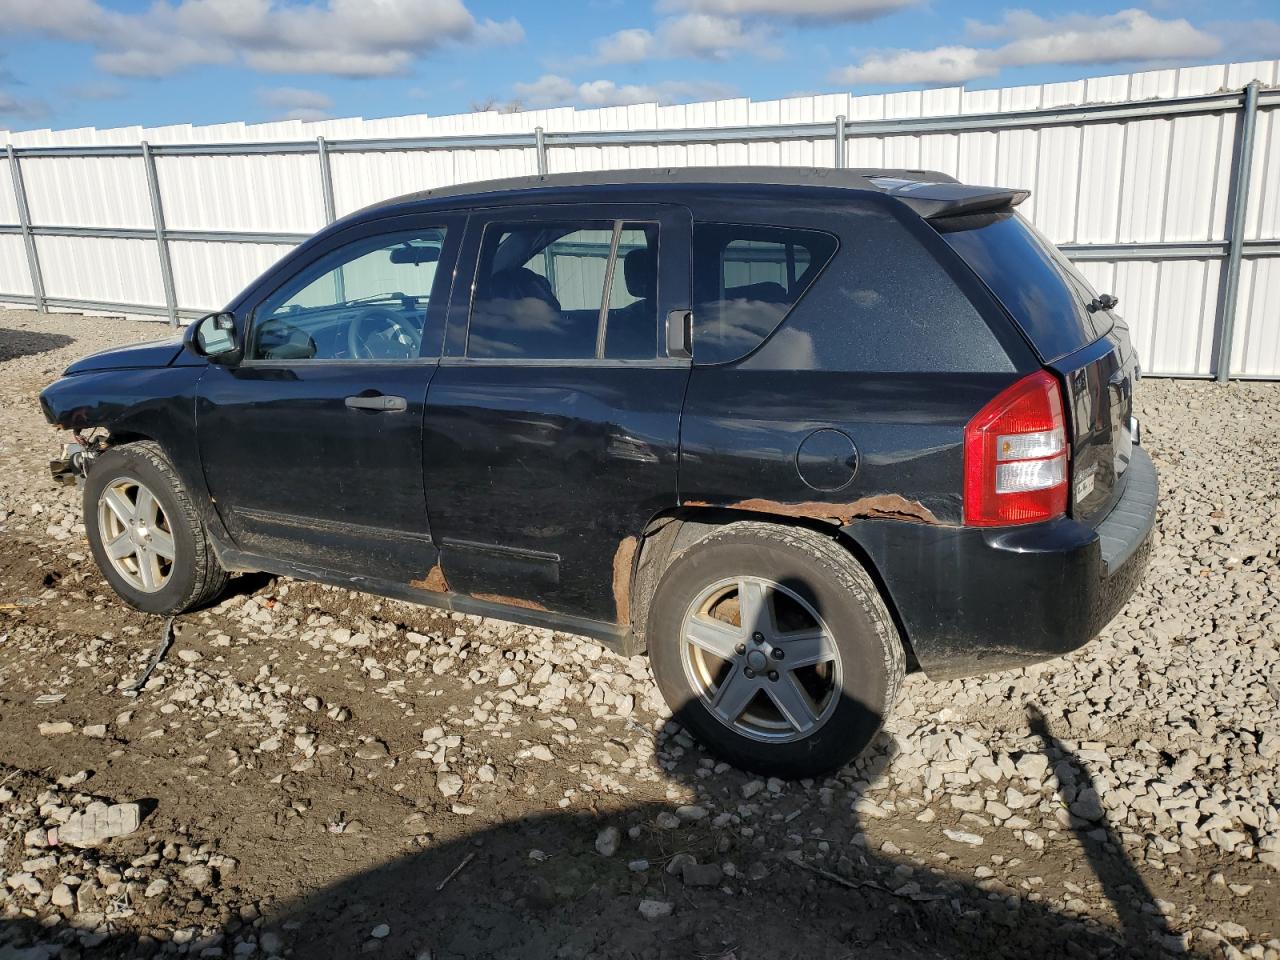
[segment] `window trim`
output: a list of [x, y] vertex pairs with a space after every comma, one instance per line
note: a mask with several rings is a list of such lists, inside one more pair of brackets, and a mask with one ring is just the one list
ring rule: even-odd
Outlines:
[[[282, 270], [288, 265], [292, 268], [267, 290], [256, 295], [251, 305], [244, 310], [243, 341], [247, 355], [236, 366], [257, 369], [352, 365], [364, 369], [377, 366], [435, 366], [440, 362], [448, 321], [448, 313], [466, 222], [456, 211], [444, 211], [438, 216], [398, 216], [369, 221], [325, 237], [328, 242], [295, 268], [285, 260], [277, 265], [276, 270]], [[277, 293], [301, 274], [332, 254], [371, 238], [386, 238], [399, 234], [416, 233], [441, 229], [445, 234], [424, 321], [423, 337], [417, 357], [385, 359], [363, 359], [350, 357], [289, 359], [249, 358], [247, 351], [260, 319], [259, 310]], [[432, 310], [439, 311], [441, 341], [432, 355], [424, 355]], [[434, 296], [436, 284], [443, 284], [439, 297]]]
[[[609, 254], [606, 264], [601, 304], [597, 320], [597, 330], [595, 354], [595, 360], [603, 360], [605, 347], [612, 291], [617, 269], [617, 257], [620, 238], [624, 222], [616, 218], [613, 223]], [[655, 293], [657, 281], [657, 262], [655, 257], [654, 267], [655, 277]]]

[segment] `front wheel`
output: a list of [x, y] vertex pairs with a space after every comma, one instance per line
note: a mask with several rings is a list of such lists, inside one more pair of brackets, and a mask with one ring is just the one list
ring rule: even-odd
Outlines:
[[158, 444], [144, 441], [114, 447], [94, 459], [84, 487], [84, 509], [86, 529], [94, 559], [113, 590], [131, 606], [148, 613], [177, 614], [209, 602], [223, 590], [229, 578], [216, 559], [200, 518], [183, 483]]
[[869, 745], [895, 701], [905, 668], [903, 647], [886, 606], [867, 572], [836, 541], [809, 530], [759, 522], [740, 522], [725, 527], [695, 544], [671, 564], [658, 586], [651, 609], [648, 633], [652, 668], [659, 687], [678, 720], [715, 753], [743, 768], [791, 778], [822, 774], [851, 761]]

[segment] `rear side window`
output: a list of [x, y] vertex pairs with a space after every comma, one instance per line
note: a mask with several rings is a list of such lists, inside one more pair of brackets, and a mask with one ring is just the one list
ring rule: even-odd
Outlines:
[[936, 222], [942, 235], [1004, 305], [1045, 362], [1051, 362], [1087, 346], [1109, 331], [1112, 322], [1104, 312], [1090, 313], [1086, 305], [1095, 297], [1091, 287], [1056, 247], [1012, 212]]
[[817, 231], [783, 227], [706, 223], [697, 223], [693, 231], [694, 361], [700, 364], [722, 363], [743, 357], [768, 337], [810, 286], [834, 254], [839, 243], [833, 235]]
[[656, 357], [658, 228], [656, 224], [601, 220], [487, 225], [480, 255], [466, 351], [469, 357], [500, 359], [650, 359]]

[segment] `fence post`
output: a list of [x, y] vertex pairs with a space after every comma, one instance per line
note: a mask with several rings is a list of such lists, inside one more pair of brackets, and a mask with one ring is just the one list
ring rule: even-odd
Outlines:
[[327, 144], [324, 136], [317, 136], [317, 149], [321, 182], [322, 196], [326, 223], [333, 223], [336, 219], [336, 211], [332, 180], [332, 175]]
[[536, 152], [537, 156], [537, 169], [539, 175], [546, 175], [548, 171], [547, 158], [547, 151], [544, 131], [541, 126], [537, 126], [534, 131]]
[[149, 145], [145, 140], [140, 143], [146, 173], [163, 287], [170, 326], [177, 327], [178, 320], [176, 294], [164, 219], [157, 171], [154, 156]]
[[1243, 254], [1257, 112], [1259, 81], [1255, 79], [1244, 88], [1240, 134], [1237, 143], [1234, 170], [1235, 185], [1229, 217], [1228, 254], [1217, 357], [1215, 361], [1215, 376], [1219, 383], [1227, 382], [1230, 375], [1234, 329], [1238, 305], [1239, 277]]
[[25, 247], [36, 310], [41, 313], [47, 312], [45, 293], [35, 240], [31, 228], [29, 209], [19, 161], [11, 143], [6, 148], [22, 235]]
[[834, 164], [836, 168], [844, 168], [846, 164], [846, 115], [838, 115], [835, 119], [835, 145]]

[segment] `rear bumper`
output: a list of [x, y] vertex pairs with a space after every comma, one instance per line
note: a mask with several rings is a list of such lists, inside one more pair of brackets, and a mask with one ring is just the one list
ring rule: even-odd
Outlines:
[[1022, 527], [987, 529], [937, 526], [889, 521], [862, 521], [844, 529], [866, 552], [898, 614], [919, 665], [929, 677], [945, 679], [1020, 667], [1068, 653], [1089, 642], [1124, 605], [1141, 579], [1149, 557], [1158, 486], [1155, 468], [1146, 452], [1135, 445], [1122, 498], [1103, 521], [1093, 528], [1068, 518]]

